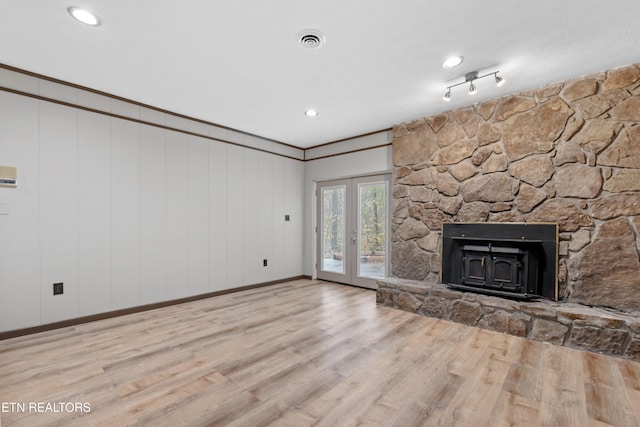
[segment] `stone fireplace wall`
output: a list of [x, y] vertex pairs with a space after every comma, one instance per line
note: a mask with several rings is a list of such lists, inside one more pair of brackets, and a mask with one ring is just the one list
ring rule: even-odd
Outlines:
[[394, 172], [392, 240], [392, 275], [397, 278], [435, 282], [439, 279], [442, 222], [558, 222], [560, 230], [559, 298], [563, 301], [608, 307], [630, 312], [640, 310], [640, 63], [451, 111], [399, 125], [394, 128], [393, 152]]

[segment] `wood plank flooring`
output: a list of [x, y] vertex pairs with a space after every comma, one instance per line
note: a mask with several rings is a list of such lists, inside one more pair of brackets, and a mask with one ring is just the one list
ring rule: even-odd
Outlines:
[[[299, 280], [33, 335], [0, 341], [0, 426], [261, 426], [577, 426], [640, 426], [640, 364], [634, 362], [541, 343], [377, 306], [374, 291], [310, 280]], [[29, 403], [87, 402], [91, 412], [29, 412]], [[9, 410], [8, 403], [24, 403], [26, 411]]]

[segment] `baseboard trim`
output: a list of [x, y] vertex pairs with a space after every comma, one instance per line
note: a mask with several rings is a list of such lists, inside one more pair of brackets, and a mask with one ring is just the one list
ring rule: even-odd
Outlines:
[[273, 285], [303, 279], [311, 279], [311, 276], [303, 275], [273, 281], [265, 282], [228, 289], [172, 300], [138, 306], [70, 319], [38, 326], [20, 329], [4, 332], [0, 332], [0, 341], [12, 338], [24, 336], [91, 322], [147, 311], [170, 306], [204, 299]]

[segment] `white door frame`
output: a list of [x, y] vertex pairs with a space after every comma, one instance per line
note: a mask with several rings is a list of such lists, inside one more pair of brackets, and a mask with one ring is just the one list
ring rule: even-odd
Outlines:
[[[377, 279], [358, 274], [360, 263], [360, 256], [358, 248], [360, 247], [359, 206], [359, 184], [386, 182], [386, 202], [385, 253], [384, 270], [388, 275], [390, 264], [390, 228], [391, 174], [378, 174], [368, 176], [316, 182], [316, 274], [319, 279], [359, 286], [372, 289], [377, 289]], [[323, 189], [330, 188], [344, 188], [343, 211], [343, 219], [342, 250], [334, 254], [336, 261], [332, 269], [325, 270], [324, 265], [322, 233], [323, 221], [322, 213], [323, 203]], [[343, 271], [337, 271], [341, 266]]]

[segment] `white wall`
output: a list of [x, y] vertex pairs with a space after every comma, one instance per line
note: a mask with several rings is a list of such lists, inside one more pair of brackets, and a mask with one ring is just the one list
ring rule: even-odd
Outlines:
[[[0, 332], [30, 327], [119, 309], [303, 275], [304, 165], [302, 161], [150, 125], [11, 93], [0, 91], [0, 165], [18, 167], [18, 188], [0, 188], [0, 202], [9, 203], [10, 215], [0, 215]], [[0, 74], [0, 82], [6, 86], [15, 81], [19, 90], [85, 105], [105, 111], [209, 136], [229, 136], [231, 132], [77, 89], [19, 75], [9, 75], [5, 69]], [[251, 145], [301, 159], [302, 153], [259, 138], [237, 134]], [[64, 295], [53, 296], [52, 283], [64, 282]], [[284, 222], [285, 213], [291, 216], [291, 222]], [[262, 267], [262, 259], [268, 259], [268, 267]]]
[[[317, 181], [390, 172], [392, 168], [390, 131], [303, 150], [112, 98], [0, 68], [0, 85], [25, 93], [15, 94], [0, 90], [0, 165], [18, 167], [18, 188], [0, 188], [0, 202], [9, 203], [10, 215], [0, 215], [0, 240], [3, 250], [0, 260], [0, 332], [40, 325], [73, 318], [302, 275], [315, 276], [315, 186]], [[97, 110], [96, 113], [27, 96], [31, 94]], [[64, 282], [64, 295], [52, 296], [52, 283]], [[268, 259], [268, 267], [262, 267], [262, 259]]]
[[[372, 147], [378, 147], [341, 155], [336, 155], [315, 160], [305, 161], [304, 198], [305, 213], [304, 224], [304, 274], [316, 278], [315, 264], [316, 254], [315, 236], [316, 216], [316, 204], [315, 191], [317, 182], [348, 177], [352, 177], [392, 172], [393, 168], [391, 146], [380, 146], [390, 143], [392, 139], [389, 131], [366, 136], [366, 143], [359, 137], [357, 142], [359, 150], [368, 145]], [[329, 155], [328, 149], [336, 150], [335, 146], [315, 148], [313, 155]], [[349, 150], [348, 140], [342, 148]]]

